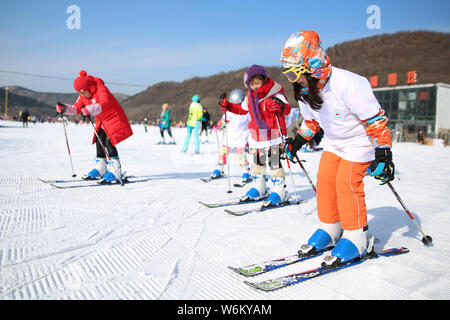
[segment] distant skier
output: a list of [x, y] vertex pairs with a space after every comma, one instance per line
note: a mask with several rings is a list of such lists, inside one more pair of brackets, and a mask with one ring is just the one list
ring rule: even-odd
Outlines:
[[28, 111], [29, 110], [26, 110], [22, 112], [21, 116], [23, 124], [23, 127], [28, 127], [28, 122], [30, 115]]
[[250, 113], [251, 119], [249, 125], [250, 132], [249, 143], [249, 152], [253, 157], [253, 164], [252, 166], [253, 178], [252, 186], [241, 200], [253, 200], [265, 197], [267, 191], [265, 178], [266, 168], [266, 161], [268, 161], [270, 168], [270, 181], [271, 191], [264, 204], [266, 206], [275, 205], [284, 201], [286, 196], [285, 173], [280, 160], [280, 147], [282, 140], [280, 133], [285, 136], [286, 134], [285, 120], [284, 116], [289, 114], [291, 108], [285, 96], [283, 88], [280, 84], [275, 82], [268, 76], [264, 67], [259, 65], [253, 65], [244, 72], [244, 83], [249, 89], [242, 104], [234, 104], [229, 102], [223, 94], [220, 100], [220, 104], [222, 112], [228, 111], [233, 113], [242, 114]]
[[[223, 175], [224, 171], [224, 167], [230, 159], [227, 159], [227, 155], [234, 152], [238, 163], [241, 168], [241, 178], [243, 183], [246, 183], [250, 178], [250, 169], [246, 154], [246, 147], [250, 133], [248, 127], [250, 120], [250, 114], [241, 115], [232, 113], [227, 111], [218, 122], [216, 125], [218, 128], [222, 127], [226, 131], [227, 139], [222, 141], [224, 142], [219, 150], [219, 155], [216, 168], [210, 177], [214, 179]], [[241, 90], [244, 96], [246, 94]]]
[[200, 137], [203, 133], [204, 130], [206, 134], [206, 141], [204, 142], [208, 142], [208, 128], [210, 121], [210, 115], [205, 107], [203, 107], [203, 115], [201, 119], [202, 125], [200, 133]]
[[163, 140], [157, 143], [160, 144], [166, 144], [164, 134], [165, 131], [167, 131], [169, 135], [171, 140], [168, 144], [175, 144], [175, 140], [174, 139], [171, 132], [171, 121], [170, 116], [171, 110], [169, 104], [166, 103], [162, 105], [162, 109], [160, 123], [160, 132], [162, 139]]
[[371, 175], [385, 183], [394, 179], [394, 166], [392, 160], [390, 131], [387, 127], [388, 120], [377, 100], [367, 79], [351, 72], [332, 66], [317, 33], [313, 31], [299, 31], [290, 36], [284, 46], [281, 56], [284, 68], [283, 73], [293, 85], [294, 93], [304, 120], [294, 140], [287, 144], [285, 150], [289, 158], [293, 159], [297, 151], [305, 144], [322, 128], [325, 134], [324, 149], [320, 162], [317, 178], [317, 210], [320, 223], [318, 229], [300, 249], [299, 254], [304, 256], [328, 247], [334, 247], [331, 253], [324, 261], [328, 266], [334, 266], [361, 256], [367, 252], [367, 215], [363, 179], [369, 167]]
[[101, 182], [111, 183], [120, 180], [122, 176], [121, 166], [116, 145], [126, 139], [130, 137], [133, 133], [127, 117], [124, 111], [116, 99], [104, 84], [102, 79], [88, 75], [86, 71], [81, 71], [80, 76], [75, 79], [74, 84], [74, 89], [80, 94], [74, 105], [58, 103], [56, 109], [58, 113], [63, 113], [67, 115], [75, 115], [81, 113], [85, 116], [95, 116], [96, 122], [95, 129], [112, 161], [107, 164], [106, 155], [95, 134], [92, 142], [96, 144], [97, 155], [95, 168], [82, 178], [87, 180], [102, 178]]
[[145, 132], [147, 133], [148, 119], [146, 118], [144, 118], [144, 123], [143, 121]]
[[417, 139], [418, 143], [423, 144], [425, 143], [425, 139], [423, 130], [419, 130], [418, 134], [417, 135]]
[[187, 122], [186, 124], [187, 128], [187, 133], [182, 150], [182, 152], [186, 152], [189, 146], [189, 144], [192, 133], [194, 133], [195, 154], [199, 154], [200, 152], [199, 131], [201, 124], [200, 120], [203, 114], [203, 108], [200, 103], [201, 97], [197, 94], [192, 97], [192, 101], [189, 108], [189, 112]]

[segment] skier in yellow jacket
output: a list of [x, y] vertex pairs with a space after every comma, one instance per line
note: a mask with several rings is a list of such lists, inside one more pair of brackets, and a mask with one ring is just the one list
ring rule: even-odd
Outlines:
[[187, 123], [187, 133], [182, 150], [182, 152], [186, 152], [188, 148], [190, 139], [193, 131], [194, 133], [195, 154], [199, 154], [200, 152], [199, 147], [200, 149], [199, 131], [201, 124], [200, 120], [203, 115], [203, 108], [200, 102], [201, 97], [197, 94], [192, 97], [192, 101], [189, 108], [189, 113]]

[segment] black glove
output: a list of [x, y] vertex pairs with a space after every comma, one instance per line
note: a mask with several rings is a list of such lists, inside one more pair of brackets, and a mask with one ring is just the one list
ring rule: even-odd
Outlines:
[[295, 139], [290, 138], [286, 138], [285, 143], [285, 147], [284, 149], [285, 153], [289, 159], [293, 162], [295, 161], [297, 151], [305, 144], [309, 141], [303, 138], [300, 134], [296, 134]]
[[395, 167], [392, 161], [392, 153], [390, 148], [375, 148], [375, 160], [372, 161], [369, 167], [370, 175], [383, 182], [382, 184], [384, 184], [393, 180], [394, 180]]

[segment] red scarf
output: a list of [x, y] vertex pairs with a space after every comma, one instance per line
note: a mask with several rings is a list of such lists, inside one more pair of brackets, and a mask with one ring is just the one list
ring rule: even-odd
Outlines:
[[261, 99], [265, 97], [269, 92], [274, 85], [274, 81], [270, 78], [267, 78], [267, 80], [256, 92], [251, 90], [250, 89], [250, 94], [251, 92], [253, 99], [258, 93], [258, 99]]

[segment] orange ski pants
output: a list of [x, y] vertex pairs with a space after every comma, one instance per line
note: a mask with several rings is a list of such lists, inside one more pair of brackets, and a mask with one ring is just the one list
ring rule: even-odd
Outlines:
[[363, 179], [370, 162], [365, 162], [361, 163], [348, 161], [328, 151], [324, 151], [321, 158], [318, 171], [317, 182], [317, 200], [318, 216], [320, 221], [326, 223], [332, 223], [341, 222], [341, 228], [345, 230], [353, 230], [365, 227], [367, 224], [367, 212], [365, 202], [364, 184]]

